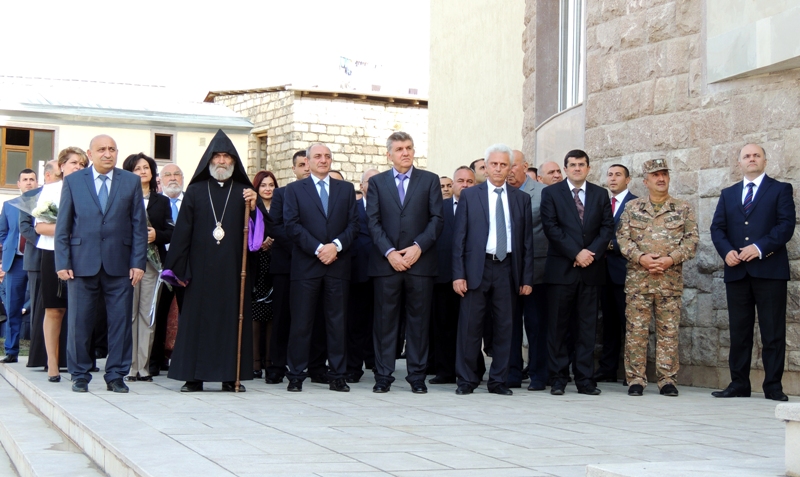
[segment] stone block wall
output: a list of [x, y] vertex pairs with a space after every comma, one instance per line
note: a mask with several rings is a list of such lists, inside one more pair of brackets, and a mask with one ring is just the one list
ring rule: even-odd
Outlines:
[[[684, 266], [685, 289], [680, 337], [681, 383], [721, 388], [730, 381], [727, 363], [729, 347], [728, 316], [722, 272], [723, 263], [711, 243], [709, 229], [720, 191], [742, 178], [737, 166], [739, 148], [749, 141], [763, 145], [767, 153], [767, 175], [797, 185], [800, 178], [800, 68], [709, 85], [705, 75], [704, 0], [587, 0], [585, 132], [585, 148], [592, 161], [591, 182], [602, 183], [608, 166], [614, 163], [626, 164], [632, 172], [631, 190], [638, 195], [646, 194], [640, 169], [645, 160], [665, 157], [672, 169], [671, 193], [690, 202], [696, 207], [701, 236], [697, 257]], [[792, 278], [789, 284], [787, 319], [787, 361], [783, 388], [791, 394], [800, 394], [800, 240], [797, 233], [789, 244]], [[524, 35], [526, 92], [534, 88], [536, 0], [527, 0], [526, 31]], [[532, 151], [535, 137], [530, 95], [526, 93], [525, 151]], [[759, 389], [763, 378], [759, 346], [753, 350], [753, 390]], [[794, 201], [798, 203], [797, 186]]]

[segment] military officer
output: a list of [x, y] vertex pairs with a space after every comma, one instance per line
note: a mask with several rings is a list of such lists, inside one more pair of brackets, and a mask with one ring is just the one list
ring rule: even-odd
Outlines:
[[654, 159], [643, 164], [644, 184], [648, 190], [648, 196], [629, 201], [620, 219], [617, 234], [620, 251], [628, 260], [625, 285], [627, 330], [624, 357], [626, 377], [629, 386], [628, 395], [641, 396], [647, 383], [646, 372], [649, 325], [654, 313], [656, 324], [656, 369], [660, 394], [668, 396], [677, 396], [676, 379], [679, 368], [678, 339], [683, 284], [682, 275], [682, 263], [694, 257], [699, 238], [695, 212], [689, 203], [669, 196], [670, 177], [666, 159]]

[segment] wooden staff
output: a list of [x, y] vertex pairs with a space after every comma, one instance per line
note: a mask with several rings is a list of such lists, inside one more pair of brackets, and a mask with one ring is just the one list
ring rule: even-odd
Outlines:
[[242, 346], [242, 334], [245, 290], [245, 285], [247, 265], [248, 249], [248, 237], [250, 214], [250, 205], [245, 201], [243, 250], [241, 274], [239, 307], [238, 328], [237, 359], [236, 364], [236, 369], [235, 392], [239, 393], [240, 387], [241, 352]]

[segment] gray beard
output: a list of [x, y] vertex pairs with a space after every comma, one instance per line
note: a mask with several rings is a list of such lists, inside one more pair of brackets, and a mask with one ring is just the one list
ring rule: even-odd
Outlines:
[[218, 181], [223, 182], [231, 178], [233, 174], [234, 170], [234, 164], [229, 167], [221, 166], [216, 166], [212, 164], [209, 164], [209, 170], [211, 175], [214, 179]]
[[162, 186], [162, 192], [166, 195], [170, 197], [175, 198], [179, 196], [182, 191], [182, 190], [181, 186], [177, 185], [171, 186]]

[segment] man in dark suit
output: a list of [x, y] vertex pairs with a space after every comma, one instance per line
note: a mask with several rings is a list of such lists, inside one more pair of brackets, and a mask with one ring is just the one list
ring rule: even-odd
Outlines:
[[413, 139], [407, 133], [398, 131], [389, 136], [387, 143], [387, 157], [393, 164], [393, 168], [370, 178], [367, 196], [367, 212], [370, 232], [374, 245], [369, 265], [370, 274], [375, 280], [375, 312], [374, 333], [376, 369], [374, 392], [381, 393], [388, 392], [393, 381], [399, 322], [403, 302], [406, 316], [406, 345], [407, 379], [414, 393], [426, 393], [425, 377], [429, 342], [429, 321], [433, 281], [437, 273], [437, 257], [435, 243], [442, 229], [442, 198], [439, 180], [437, 175], [413, 167], [414, 149]]
[[470, 394], [481, 383], [476, 360], [479, 354], [486, 306], [493, 308], [493, 356], [487, 387], [490, 393], [509, 395], [513, 393], [506, 385], [511, 350], [512, 323], [518, 297], [531, 294], [533, 279], [533, 244], [531, 202], [528, 194], [506, 184], [513, 155], [511, 149], [500, 143], [487, 148], [485, 157], [487, 181], [463, 192], [456, 214], [452, 248], [453, 270], [453, 290], [462, 297], [459, 317], [456, 368], [458, 382], [457, 395]]
[[[428, 381], [432, 384], [456, 383], [456, 350], [460, 297], [452, 288], [452, 252], [455, 215], [462, 192], [475, 184], [475, 173], [468, 166], [461, 166], [454, 172], [453, 183], [453, 196], [443, 201], [444, 226], [436, 243], [438, 263], [438, 272], [434, 286], [431, 326], [432, 345], [434, 350], [434, 364], [436, 371], [436, 376]], [[479, 364], [483, 364], [483, 355], [479, 348], [476, 353], [479, 358]], [[477, 370], [479, 378], [484, 375], [485, 365]]]
[[364, 368], [371, 370], [374, 366], [374, 346], [372, 337], [374, 316], [374, 286], [373, 281], [369, 274], [369, 261], [373, 246], [369, 231], [366, 210], [366, 199], [369, 179], [380, 172], [376, 169], [369, 169], [362, 174], [360, 185], [363, 196], [359, 199], [357, 194], [356, 202], [359, 221], [359, 230], [352, 247], [352, 265], [350, 289], [350, 299], [348, 309], [347, 340], [347, 371], [346, 382], [351, 383], [359, 382], [364, 373]]
[[552, 380], [551, 395], [563, 395], [569, 376], [569, 356], [567, 344], [567, 335], [571, 327], [574, 331], [575, 347], [574, 369], [576, 385], [579, 393], [598, 396], [600, 392], [594, 381], [594, 352], [599, 288], [605, 283], [606, 273], [604, 255], [614, 232], [610, 203], [607, 193], [603, 188], [585, 181], [590, 169], [588, 156], [582, 149], [567, 152], [564, 162], [567, 179], [544, 189], [542, 193], [541, 213], [544, 231], [549, 243], [545, 280], [549, 285], [548, 314], [548, 340], [549, 368]]
[[[601, 294], [601, 304], [603, 315], [603, 340], [602, 355], [599, 361], [599, 367], [594, 378], [597, 382], [617, 382], [620, 355], [626, 326], [625, 313], [626, 306], [625, 283], [628, 261], [620, 252], [615, 233], [606, 253], [606, 282]], [[614, 164], [607, 169], [607, 186], [612, 195], [611, 204], [615, 230], [627, 202], [638, 197], [628, 191], [628, 185], [631, 181], [630, 172], [626, 166], [619, 164]]]
[[755, 317], [757, 312], [763, 347], [761, 355], [764, 369], [763, 390], [767, 399], [782, 401], [789, 400], [782, 388], [782, 376], [785, 364], [787, 283], [790, 278], [788, 255], [786, 245], [794, 233], [796, 218], [792, 184], [774, 180], [765, 174], [767, 155], [761, 146], [747, 143], [740, 152], [738, 164], [744, 175], [744, 181], [722, 190], [710, 229], [712, 240], [716, 249], [725, 262], [724, 269], [730, 328], [730, 344], [729, 363], [732, 381], [725, 390], [712, 392], [715, 397], [749, 397], [751, 392], [750, 371]]
[[345, 392], [350, 390], [344, 379], [346, 371], [346, 316], [351, 268], [350, 248], [358, 232], [358, 218], [356, 210], [354, 187], [348, 182], [331, 179], [329, 173], [333, 158], [330, 149], [322, 144], [312, 144], [307, 151], [311, 172], [311, 177], [289, 184], [285, 192], [284, 219], [287, 233], [294, 243], [290, 277], [292, 282], [290, 301], [294, 313], [291, 322], [287, 360], [289, 368], [287, 375], [290, 380], [287, 391], [301, 392], [309, 361], [309, 354], [318, 300], [322, 303], [326, 327], [330, 385], [331, 390]]
[[108, 390], [125, 393], [129, 391], [122, 379], [129, 373], [132, 357], [131, 323], [133, 288], [142, 278], [146, 264], [147, 226], [140, 177], [116, 167], [118, 151], [115, 141], [109, 136], [101, 135], [92, 139], [87, 154], [94, 166], [69, 175], [64, 180], [55, 237], [55, 260], [59, 278], [68, 282], [69, 297], [68, 318], [68, 368], [73, 380], [72, 390], [76, 392], [87, 392], [93, 358], [90, 352], [90, 343], [95, 322], [97, 303], [102, 298], [106, 304], [108, 331], [108, 354], [104, 378]]
[[[6, 323], [5, 348], [6, 355], [0, 362], [7, 363], [14, 363], [18, 361], [20, 333], [23, 319], [22, 310], [25, 303], [25, 296], [28, 283], [28, 277], [23, 265], [24, 253], [27, 248], [25, 236], [21, 235], [19, 225], [21, 211], [6, 201], [2, 207], [2, 214], [0, 214], [0, 243], [2, 243], [2, 270], [5, 276], [0, 279], [6, 292], [5, 299], [5, 306], [8, 319]], [[36, 173], [30, 169], [23, 169], [18, 176], [17, 186], [22, 194], [37, 187], [37, 180]], [[31, 243], [30, 247], [35, 247], [35, 243]]]

